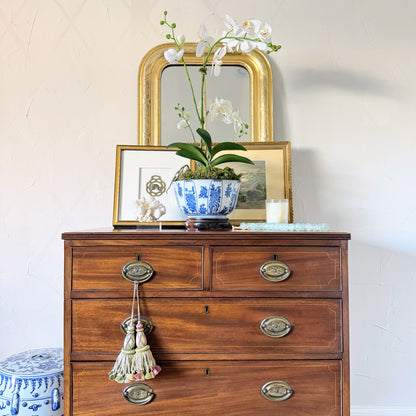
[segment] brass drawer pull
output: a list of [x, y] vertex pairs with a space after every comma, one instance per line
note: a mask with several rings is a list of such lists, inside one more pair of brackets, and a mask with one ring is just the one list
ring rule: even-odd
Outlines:
[[294, 392], [292, 388], [288, 383], [284, 381], [277, 380], [275, 381], [270, 381], [263, 386], [261, 390], [261, 394], [268, 400], [273, 401], [282, 401], [286, 400], [290, 398]]
[[278, 261], [276, 255], [274, 260], [266, 262], [262, 264], [259, 271], [261, 276], [265, 279], [272, 282], [280, 282], [285, 280], [291, 275], [291, 271], [288, 265], [281, 261]]
[[152, 276], [154, 271], [151, 265], [143, 261], [139, 260], [135, 260], [126, 264], [122, 269], [122, 274], [125, 279], [129, 281], [135, 283], [133, 282], [143, 283], [149, 280]]
[[154, 398], [154, 394], [152, 388], [146, 384], [142, 383], [135, 383], [128, 386], [123, 390], [122, 394], [124, 399], [128, 402], [135, 405], [144, 405], [150, 402]]
[[[140, 317], [140, 321], [143, 326], [143, 328], [145, 335], [149, 335], [153, 330], [154, 326], [151, 321], [146, 317], [142, 316]], [[131, 317], [126, 318], [120, 325], [120, 328], [124, 335], [127, 335], [127, 329], [130, 322], [132, 320], [133, 326], [135, 327], [137, 323], [137, 315], [135, 315], [131, 320]]]
[[292, 328], [291, 323], [285, 318], [281, 316], [269, 316], [263, 320], [260, 324], [260, 328], [263, 333], [268, 336], [278, 338], [283, 337], [289, 333]]

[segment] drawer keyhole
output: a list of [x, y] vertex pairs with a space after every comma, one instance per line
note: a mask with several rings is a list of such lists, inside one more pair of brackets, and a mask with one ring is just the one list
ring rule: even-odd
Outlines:
[[208, 314], [209, 312], [209, 305], [205, 305], [205, 313]]

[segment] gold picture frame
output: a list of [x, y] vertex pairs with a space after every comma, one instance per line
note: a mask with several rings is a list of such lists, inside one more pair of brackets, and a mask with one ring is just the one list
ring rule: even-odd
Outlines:
[[265, 205], [265, 199], [288, 199], [289, 203], [289, 222], [294, 223], [291, 160], [291, 149], [289, 141], [275, 141], [277, 142], [241, 143], [246, 147], [247, 151], [227, 151], [227, 153], [232, 153], [247, 157], [253, 161], [256, 165], [241, 164], [225, 164], [221, 166], [232, 166], [237, 173], [242, 173], [241, 179], [242, 183], [236, 208], [227, 216], [232, 224], [239, 224], [242, 222], [261, 222], [266, 220]]
[[[176, 155], [175, 150], [157, 146], [118, 145], [116, 149], [116, 159], [113, 212], [113, 227], [118, 228], [135, 228], [139, 226], [152, 226], [159, 225], [159, 221], [155, 223], [149, 222], [139, 222], [136, 217], [137, 211], [137, 200], [144, 196], [148, 201], [151, 195], [163, 204], [167, 213], [160, 218], [160, 224], [167, 226], [184, 226], [185, 217], [177, 205], [173, 188], [168, 188], [175, 173], [187, 162], [181, 157]], [[156, 178], [158, 184], [162, 182], [163, 188], [158, 195], [149, 194], [148, 184]]]
[[[236, 53], [226, 54], [222, 59], [222, 66], [233, 65], [241, 66], [248, 71], [250, 78], [250, 107], [249, 138], [251, 142], [269, 142], [273, 140], [273, 88], [272, 73], [270, 65], [264, 54], [256, 49], [248, 53]], [[156, 46], [145, 55], [140, 65], [138, 81], [138, 145], [157, 146], [161, 144], [161, 117], [160, 104], [162, 71], [170, 65], [164, 57], [164, 52], [173, 46], [172, 42]], [[196, 57], [196, 43], [184, 43], [184, 58], [187, 65], [202, 65], [203, 57]], [[176, 66], [182, 66], [179, 62]]]

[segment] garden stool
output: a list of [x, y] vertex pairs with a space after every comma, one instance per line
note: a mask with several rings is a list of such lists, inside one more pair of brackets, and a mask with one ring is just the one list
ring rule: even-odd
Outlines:
[[63, 416], [63, 348], [47, 348], [27, 351], [13, 355], [0, 362], [0, 416], [6, 415], [33, 416]]

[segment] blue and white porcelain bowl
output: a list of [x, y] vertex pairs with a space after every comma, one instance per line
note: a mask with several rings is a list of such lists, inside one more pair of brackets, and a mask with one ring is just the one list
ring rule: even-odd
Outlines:
[[178, 205], [185, 215], [192, 218], [211, 218], [221, 216], [225, 217], [228, 214], [235, 208], [241, 183], [240, 180], [196, 179], [175, 181], [173, 184]]
[[12, 356], [0, 362], [0, 416], [18, 415], [21, 416], [63, 416], [63, 350], [60, 348], [48, 348], [26, 351]]

